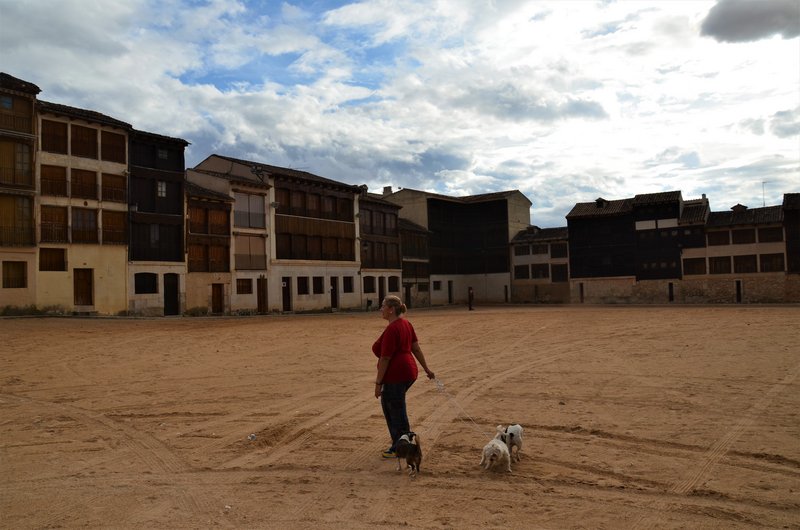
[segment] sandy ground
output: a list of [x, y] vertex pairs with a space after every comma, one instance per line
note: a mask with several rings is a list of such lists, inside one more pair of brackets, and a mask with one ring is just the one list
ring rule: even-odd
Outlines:
[[[413, 310], [409, 314], [431, 365], [445, 389], [421, 378], [409, 393], [410, 418], [425, 451], [420, 475], [413, 479], [379, 456], [389, 437], [372, 387], [376, 362], [369, 348], [386, 323], [375, 313], [238, 318], [128, 319], [0, 319], [0, 524], [4, 528], [609, 528], [800, 528], [800, 307], [525, 307]], [[499, 423], [522, 423], [525, 433], [521, 462], [513, 464], [513, 474], [485, 472], [478, 465], [481, 450]]]

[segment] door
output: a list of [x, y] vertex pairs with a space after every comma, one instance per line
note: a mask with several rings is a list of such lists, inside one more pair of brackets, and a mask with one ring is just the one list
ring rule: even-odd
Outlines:
[[285, 312], [289, 312], [292, 310], [291, 303], [291, 277], [282, 277], [282, 302], [283, 300], [282, 310]]
[[674, 284], [671, 282], [669, 282], [668, 287], [668, 298], [669, 302], [673, 302], [674, 300]]
[[180, 314], [179, 291], [179, 275], [175, 273], [168, 273], [164, 275], [164, 315], [176, 315]]
[[214, 283], [212, 286], [212, 306], [211, 310], [212, 314], [220, 314], [224, 313], [224, 284], [218, 283]]
[[268, 313], [268, 302], [267, 279], [263, 277], [257, 278], [257, 307], [258, 313], [263, 314]]
[[382, 304], [384, 299], [386, 295], [386, 279], [383, 277], [378, 277], [378, 296], [379, 294], [378, 303]]
[[73, 269], [74, 286], [74, 305], [79, 306], [93, 306], [93, 269]]
[[404, 284], [404, 301], [406, 304], [407, 308], [412, 308], [411, 289], [412, 284]]
[[448, 304], [453, 304], [453, 284], [452, 280], [448, 280], [447, 288], [448, 290], [448, 294], [447, 292], [448, 298]]
[[742, 281], [740, 280], [736, 280], [735, 283], [736, 299], [736, 303], [741, 303], [742, 301]]
[[330, 279], [330, 299], [331, 309], [338, 309], [339, 305], [338, 296], [338, 277], [333, 277], [333, 275]]

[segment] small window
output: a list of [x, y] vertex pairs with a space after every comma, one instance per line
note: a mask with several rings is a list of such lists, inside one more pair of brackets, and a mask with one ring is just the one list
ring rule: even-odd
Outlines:
[[364, 288], [363, 286], [364, 293], [375, 293], [375, 276], [364, 276], [363, 280]]
[[549, 278], [549, 264], [532, 264], [531, 267], [531, 279], [544, 279]]
[[568, 253], [568, 245], [565, 243], [552, 243], [550, 246], [550, 254], [551, 258], [563, 258], [567, 257]]
[[16, 261], [2, 261], [2, 288], [27, 288], [27, 273], [26, 262]]
[[708, 232], [707, 236], [708, 246], [713, 246], [730, 245], [730, 240], [729, 231], [715, 231], [713, 232]]
[[441, 281], [433, 281], [433, 290], [436, 291], [441, 291]]
[[732, 231], [732, 240], [733, 244], [750, 244], [755, 243], [756, 236], [755, 229], [738, 229]]
[[154, 294], [158, 293], [158, 274], [154, 273], [136, 273], [134, 276], [135, 290], [135, 294]]
[[352, 276], [346, 276], [344, 277], [343, 278], [343, 292], [346, 293], [353, 293], [354, 289], [354, 285], [353, 278]]
[[514, 275], [515, 279], [530, 279], [530, 270], [528, 265], [518, 265], [514, 267]]
[[765, 228], [758, 228], [758, 238], [759, 242], [763, 243], [770, 242], [778, 242], [783, 241], [783, 227], [767, 227]]
[[157, 151], [157, 155], [159, 159], [163, 160], [167, 160], [169, 158], [169, 154], [168, 150], [164, 149], [158, 149]]
[[313, 285], [313, 294], [324, 294], [324, 277], [320, 276], [314, 276], [312, 281]]
[[167, 189], [166, 182], [164, 181], [158, 181], [157, 184], [157, 196], [160, 198], [165, 198], [167, 195]]
[[764, 254], [760, 255], [761, 272], [782, 272], [785, 270], [784, 265], [784, 254], [780, 253], [776, 254]]
[[11, 97], [9, 96], [0, 96], [0, 108], [1, 108], [5, 110], [12, 110], [13, 108], [13, 101]]
[[397, 276], [390, 276], [388, 279], [388, 290], [392, 292], [398, 292], [400, 289], [400, 278]]
[[248, 278], [242, 279], [238, 279], [236, 284], [237, 288], [237, 294], [252, 294], [253, 290], [253, 284], [252, 279], [246, 279]]
[[39, 271], [67, 271], [66, 253], [66, 249], [52, 248], [40, 248], [39, 261]]
[[545, 242], [545, 244], [536, 244], [532, 245], [531, 250], [532, 254], [548, 254], [549, 248], [548, 250], [548, 246]]
[[516, 245], [514, 248], [515, 255], [518, 256], [529, 255], [530, 253], [530, 246], [527, 244], [523, 245]]
[[729, 256], [723, 257], [709, 257], [709, 270], [710, 274], [726, 274], [731, 273], [731, 260]]
[[683, 271], [684, 275], [706, 275], [706, 262], [705, 258], [687, 258], [683, 260]]
[[568, 264], [552, 264], [551, 267], [551, 279], [553, 283], [560, 282], [567, 282], [569, 278], [568, 277]]
[[743, 255], [741, 256], [734, 256], [734, 273], [757, 273], [757, 255]]
[[309, 281], [308, 277], [297, 277], [297, 291], [299, 295], [305, 295], [309, 294]]

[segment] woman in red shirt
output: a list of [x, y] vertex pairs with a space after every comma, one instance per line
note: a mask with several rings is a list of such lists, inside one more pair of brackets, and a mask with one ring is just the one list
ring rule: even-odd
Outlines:
[[382, 453], [384, 458], [395, 458], [395, 443], [401, 435], [410, 431], [406, 405], [406, 393], [418, 376], [417, 360], [431, 380], [436, 376], [428, 367], [413, 327], [407, 319], [402, 316], [408, 309], [398, 296], [390, 295], [384, 299], [380, 309], [382, 318], [389, 322], [382, 334], [372, 346], [373, 353], [378, 357], [377, 374], [375, 382], [375, 397], [380, 398], [383, 411], [392, 441], [390, 448]]

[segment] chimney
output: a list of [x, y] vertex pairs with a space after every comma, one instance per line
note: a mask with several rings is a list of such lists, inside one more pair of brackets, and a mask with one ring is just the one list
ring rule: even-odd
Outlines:
[[392, 186], [384, 186], [383, 191], [383, 195], [387, 195], [392, 194]]
[[747, 210], [748, 207], [744, 205], [740, 204], [738, 204], [730, 208], [734, 212], [742, 212], [746, 210]]

